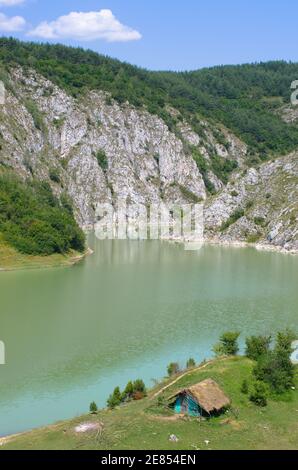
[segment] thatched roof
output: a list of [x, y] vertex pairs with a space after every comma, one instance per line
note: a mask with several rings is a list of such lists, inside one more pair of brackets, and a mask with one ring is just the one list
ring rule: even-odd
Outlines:
[[171, 397], [169, 400], [182, 394], [190, 394], [200, 407], [208, 413], [217, 412], [230, 405], [231, 401], [224, 393], [216, 382], [211, 379], [207, 379], [203, 381], [186, 389], [181, 390]]

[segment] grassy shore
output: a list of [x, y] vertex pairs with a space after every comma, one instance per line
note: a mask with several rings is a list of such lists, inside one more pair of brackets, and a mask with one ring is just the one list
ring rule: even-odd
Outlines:
[[5, 271], [23, 269], [46, 268], [72, 265], [81, 260], [86, 255], [72, 250], [68, 253], [64, 255], [60, 254], [56, 254], [49, 256], [33, 256], [20, 253], [4, 241], [2, 236], [0, 234], [0, 271]]
[[[1, 449], [122, 449], [155, 449], [172, 450], [245, 449], [297, 449], [298, 445], [298, 390], [293, 390], [278, 400], [269, 400], [267, 408], [259, 408], [249, 402], [249, 398], [240, 391], [242, 381], [251, 376], [253, 363], [246, 358], [238, 357], [218, 360], [208, 363], [203, 368], [190, 370], [186, 375], [177, 376], [178, 380], [167, 380], [151, 391], [144, 400], [130, 403], [113, 411], [103, 410], [96, 415], [87, 415], [30, 432], [0, 440]], [[196, 419], [178, 417], [159, 405], [158, 396], [168, 397], [181, 388], [189, 386], [207, 378], [214, 378], [232, 400], [232, 409], [221, 416], [200, 422]], [[95, 424], [96, 428], [91, 431], [83, 433], [76, 432], [75, 427], [87, 423]], [[179, 442], [170, 442], [168, 437], [174, 433], [178, 438]], [[298, 368], [296, 374], [296, 383], [298, 387]]]

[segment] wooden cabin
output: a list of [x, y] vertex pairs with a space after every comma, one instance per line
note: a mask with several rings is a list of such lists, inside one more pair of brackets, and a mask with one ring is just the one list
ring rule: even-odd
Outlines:
[[194, 417], [209, 416], [220, 413], [230, 405], [231, 401], [224, 393], [216, 382], [211, 379], [207, 379], [186, 389], [183, 389], [179, 391], [174, 395], [169, 398], [170, 405], [177, 414], [189, 415]]

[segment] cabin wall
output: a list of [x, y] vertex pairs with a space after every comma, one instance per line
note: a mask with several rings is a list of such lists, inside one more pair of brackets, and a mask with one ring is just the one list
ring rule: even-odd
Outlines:
[[202, 411], [200, 407], [194, 399], [189, 395], [179, 395], [176, 400], [174, 404], [174, 409], [175, 413], [180, 414], [186, 414], [190, 416], [197, 417], [203, 416], [202, 415]]

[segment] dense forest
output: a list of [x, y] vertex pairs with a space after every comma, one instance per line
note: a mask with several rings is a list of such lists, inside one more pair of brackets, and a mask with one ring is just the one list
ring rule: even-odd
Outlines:
[[[291, 82], [298, 79], [298, 64], [281, 61], [237, 66], [222, 66], [190, 72], [151, 72], [87, 50], [57, 45], [26, 43], [14, 39], [2, 38], [0, 42], [0, 63], [5, 67], [17, 64], [35, 69], [74, 96], [92, 89], [102, 89], [110, 92], [113, 98], [119, 102], [127, 101], [138, 107], [145, 106], [149, 111], [163, 118], [171, 129], [176, 132], [177, 119], [187, 118], [195, 130], [200, 134], [201, 128], [200, 121], [202, 117], [225, 125], [248, 144], [250, 155], [258, 155], [261, 160], [275, 154], [285, 154], [298, 146], [298, 126], [284, 123], [274, 111], [285, 103], [290, 103]], [[168, 111], [169, 105], [179, 110], [181, 114], [176, 117]]]
[[13, 175], [3, 173], [0, 177], [0, 230], [7, 242], [21, 252], [27, 254], [50, 255], [56, 253], [66, 253], [71, 249], [83, 252], [85, 245], [85, 238], [83, 233], [76, 223], [73, 216], [72, 210], [66, 197], [61, 197], [61, 202], [54, 196], [48, 183], [44, 182], [26, 182], [26, 184]]

